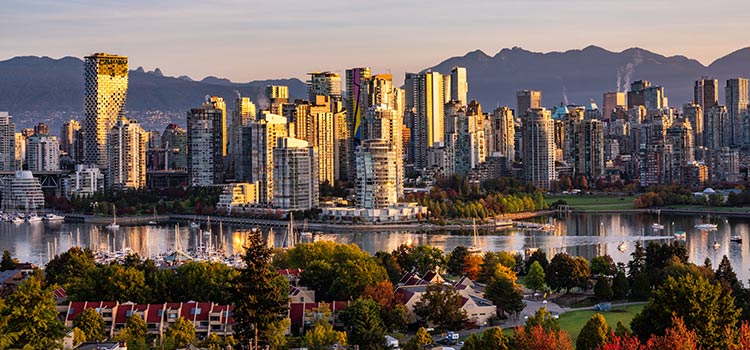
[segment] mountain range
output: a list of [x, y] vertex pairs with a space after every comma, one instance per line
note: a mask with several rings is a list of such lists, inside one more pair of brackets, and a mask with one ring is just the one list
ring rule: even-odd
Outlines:
[[[646, 79], [657, 85], [664, 86], [671, 106], [679, 106], [693, 99], [693, 82], [703, 76], [711, 76], [720, 80], [720, 101], [723, 101], [724, 79], [750, 75], [750, 48], [741, 49], [721, 58], [706, 66], [696, 60], [681, 56], [668, 57], [639, 48], [632, 48], [617, 53], [595, 46], [589, 46], [583, 49], [560, 52], [538, 53], [519, 48], [503, 49], [492, 57], [478, 49], [459, 57], [449, 58], [434, 66], [424, 69], [448, 73], [454, 65], [466, 67], [469, 86], [469, 99], [477, 99], [488, 111], [499, 105], [507, 105], [515, 109], [515, 91], [523, 89], [543, 90], [542, 104], [549, 107], [562, 103], [586, 104], [591, 99], [600, 104], [604, 91], [626, 91], [632, 81]], [[83, 97], [83, 60], [73, 57], [56, 58], [25, 56], [0, 61], [0, 111], [8, 111], [15, 116], [32, 116], [29, 122], [34, 123], [40, 116], [60, 112], [71, 115], [81, 114]], [[137, 114], [147, 111], [165, 111], [179, 119], [188, 109], [201, 105], [205, 95], [216, 95], [224, 97], [229, 107], [237, 91], [263, 106], [265, 85], [288, 85], [292, 98], [306, 98], [306, 84], [297, 78], [236, 83], [224, 78], [209, 77], [196, 81], [186, 76], [174, 77], [164, 76], [159, 68], [149, 72], [139, 67], [130, 71], [126, 109]], [[54, 124], [58, 121], [44, 119]]]

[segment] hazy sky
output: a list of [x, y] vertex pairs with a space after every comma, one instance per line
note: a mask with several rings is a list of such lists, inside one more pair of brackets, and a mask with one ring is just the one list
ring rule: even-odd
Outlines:
[[636, 46], [667, 55], [684, 55], [708, 64], [717, 58], [750, 44], [750, 0], [678, 0], [670, 1], [648, 0], [514, 0], [460, 1], [382, 0], [258, 1], [130, 0], [126, 1], [84, 0], [3, 0], [0, 15], [0, 60], [22, 55], [59, 57], [84, 55], [102, 51], [129, 56], [131, 69], [141, 66], [150, 71], [159, 66], [166, 75], [188, 75], [197, 80], [211, 74], [240, 82], [269, 78], [304, 77], [306, 72], [328, 70], [343, 72], [347, 67], [370, 66], [375, 73], [390, 72], [402, 79], [404, 71], [416, 71], [478, 48], [492, 56], [504, 47], [520, 46], [533, 51], [557, 51], [582, 48], [591, 44], [617, 51]]

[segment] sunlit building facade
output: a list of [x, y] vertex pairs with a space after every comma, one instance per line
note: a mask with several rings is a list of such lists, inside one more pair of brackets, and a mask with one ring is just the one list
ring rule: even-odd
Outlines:
[[83, 162], [89, 164], [94, 164], [102, 168], [107, 168], [107, 135], [120, 118], [124, 117], [124, 113], [128, 84], [128, 58], [124, 56], [112, 55], [104, 53], [97, 53], [90, 56], [85, 57], [84, 66], [84, 84], [85, 88], [84, 99], [84, 149]]

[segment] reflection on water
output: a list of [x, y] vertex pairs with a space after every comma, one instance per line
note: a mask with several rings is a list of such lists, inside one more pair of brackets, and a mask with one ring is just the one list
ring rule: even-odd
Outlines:
[[[502, 251], [523, 252], [529, 248], [541, 248], [550, 256], [562, 251], [590, 259], [597, 255], [610, 254], [616, 262], [628, 262], [637, 241], [671, 240], [675, 232], [684, 230], [687, 234], [686, 244], [691, 261], [701, 265], [707, 257], [717, 265], [723, 255], [727, 255], [741, 280], [750, 279], [750, 221], [746, 219], [730, 219], [714, 216], [711, 221], [718, 225], [718, 230], [710, 232], [696, 230], [693, 226], [707, 219], [689, 215], [660, 215], [664, 230], [654, 231], [651, 225], [658, 220], [656, 215], [640, 214], [576, 214], [555, 222], [553, 232], [505, 229], [490, 232], [481, 230], [478, 245], [488, 251]], [[17, 225], [3, 222], [0, 226], [0, 249], [9, 250], [21, 260], [44, 265], [53, 254], [62, 253], [72, 246], [90, 247], [95, 250], [116, 250], [128, 247], [146, 257], [179, 248], [186, 249], [202, 245], [221, 248], [229, 254], [241, 253], [249, 229], [214, 224], [211, 235], [180, 225], [122, 227], [115, 233], [96, 226], [83, 224], [59, 224], [51, 226], [42, 223]], [[474, 239], [471, 232], [435, 233], [400, 232], [370, 232], [357, 231], [349, 233], [321, 233], [314, 236], [314, 240], [332, 240], [342, 243], [355, 243], [368, 252], [391, 251], [410, 240], [414, 245], [428, 244], [449, 251], [459, 245], [471, 246]], [[264, 230], [265, 239], [280, 247], [286, 238], [285, 230], [277, 230], [275, 234]], [[731, 235], [739, 235], [744, 239], [743, 243], [730, 242]], [[720, 244], [715, 250], [714, 241]], [[622, 245], [623, 252], [617, 248]]]

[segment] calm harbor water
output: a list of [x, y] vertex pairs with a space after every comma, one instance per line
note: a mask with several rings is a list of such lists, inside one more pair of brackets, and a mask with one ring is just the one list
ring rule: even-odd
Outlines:
[[[561, 251], [589, 258], [608, 253], [617, 262], [627, 262], [637, 241], [671, 240], [675, 231], [687, 232], [686, 244], [691, 261], [701, 265], [707, 256], [717, 265], [723, 255], [727, 255], [741, 280], [746, 281], [750, 278], [750, 220], [713, 216], [710, 220], [718, 225], [718, 230], [711, 232], [699, 231], [693, 227], [707, 218], [685, 215], [661, 215], [660, 222], [665, 226], [662, 231], [654, 231], [650, 225], [660, 220], [657, 215], [643, 214], [575, 214], [555, 221], [555, 229], [552, 233], [508, 228], [492, 232], [480, 231], [478, 246], [487, 251], [504, 251], [523, 252], [528, 248], [538, 248], [546, 251], [549, 257]], [[115, 233], [94, 225], [61, 223], [52, 225], [41, 223], [19, 225], [3, 222], [0, 225], [0, 250], [9, 250], [22, 261], [44, 264], [53, 256], [75, 246], [90, 247], [95, 250], [118, 250], [126, 247], [147, 257], [178, 248], [187, 249], [201, 245], [218, 247], [231, 254], [241, 252], [248, 229], [214, 224], [210, 236], [182, 225], [122, 227]], [[401, 244], [409, 242], [416, 245], [428, 244], [449, 251], [459, 245], [470, 246], [474, 239], [471, 232], [359, 232], [348, 233], [323, 233], [314, 235], [314, 239], [332, 240], [342, 243], [355, 243], [368, 252], [391, 251]], [[270, 233], [266, 231], [264, 235], [278, 247], [285, 241], [285, 232]], [[745, 240], [741, 243], [730, 242], [731, 235], [739, 235]], [[617, 248], [623, 241], [627, 247], [623, 252]], [[714, 250], [714, 242], [721, 245]]]

